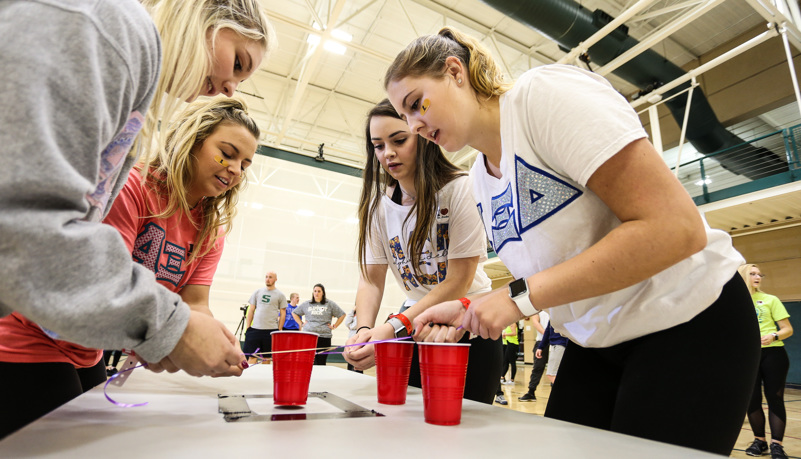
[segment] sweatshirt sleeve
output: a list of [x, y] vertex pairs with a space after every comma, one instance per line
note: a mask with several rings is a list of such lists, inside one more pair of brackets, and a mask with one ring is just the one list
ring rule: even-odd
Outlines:
[[538, 347], [538, 349], [545, 349], [545, 347], [549, 345], [551, 335], [553, 330], [552, 325], [548, 324]]
[[0, 63], [6, 74], [0, 88], [4, 107], [14, 107], [0, 111], [0, 154], [6, 167], [0, 168], [0, 257], [3, 261], [3, 274], [0, 278], [0, 316], [16, 311], [62, 338], [87, 347], [133, 349], [148, 361], [158, 361], [173, 350], [188, 322], [189, 310], [177, 295], [158, 285], [152, 273], [132, 262], [130, 253], [117, 230], [98, 221], [107, 207], [113, 182], [125, 179], [133, 161], [128, 152], [156, 89], [161, 55], [159, 37], [147, 13], [136, 0], [107, 2], [67, 0], [55, 4], [21, 1], [2, 2], [0, 11], [4, 39], [0, 41]]

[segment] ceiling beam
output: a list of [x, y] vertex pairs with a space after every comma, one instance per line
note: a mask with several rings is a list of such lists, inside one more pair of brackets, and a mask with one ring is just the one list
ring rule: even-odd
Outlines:
[[336, 22], [344, 7], [346, 0], [337, 0], [332, 11], [318, 44], [317, 44], [302, 73], [299, 80], [289, 108], [284, 119], [280, 133], [276, 140], [277, 145], [282, 143], [283, 139], [286, 134], [300, 103], [312, 74], [316, 71], [320, 58], [324, 51], [324, 45], [325, 41], [332, 38], [331, 33]]

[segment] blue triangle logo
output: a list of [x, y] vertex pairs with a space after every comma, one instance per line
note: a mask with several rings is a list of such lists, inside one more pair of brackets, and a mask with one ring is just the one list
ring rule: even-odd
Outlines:
[[519, 227], [521, 233], [539, 224], [563, 208], [583, 194], [583, 192], [569, 183], [544, 170], [529, 165], [515, 154], [515, 167], [518, 203], [517, 203]]

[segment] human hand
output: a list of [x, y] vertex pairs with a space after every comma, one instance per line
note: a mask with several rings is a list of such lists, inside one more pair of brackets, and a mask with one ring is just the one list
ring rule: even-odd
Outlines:
[[464, 314], [462, 325], [464, 329], [485, 339], [498, 339], [505, 328], [509, 325], [516, 322], [524, 317], [517, 306], [508, 295], [506, 288], [501, 288], [472, 300], [470, 306]]
[[542, 351], [541, 349], [537, 349], [535, 353], [535, 356], [537, 359], [541, 359], [542, 357]]
[[775, 340], [773, 335], [771, 334], [767, 334], [769, 335], [765, 335], [761, 336], [761, 345], [765, 346], [770, 344], [774, 342]]
[[189, 321], [185, 330], [178, 343], [169, 355], [156, 364], [149, 364], [148, 367], [153, 371], [159, 372], [165, 370], [172, 373], [181, 369], [193, 376], [239, 376], [247, 364], [235, 337], [222, 323], [203, 313], [191, 311]]
[[414, 318], [413, 325], [414, 330], [413, 338], [419, 342], [455, 342], [464, 335], [464, 330], [458, 328], [462, 323], [465, 310], [464, 306], [458, 299], [437, 304], [427, 309]]
[[390, 324], [382, 324], [372, 329], [365, 329], [361, 330], [347, 341], [347, 344], [352, 344], [365, 343], [363, 346], [355, 346], [347, 347], [343, 355], [348, 362], [353, 365], [356, 370], [363, 371], [374, 366], [375, 362], [374, 346], [366, 343], [372, 341], [378, 341], [393, 338], [395, 333]]

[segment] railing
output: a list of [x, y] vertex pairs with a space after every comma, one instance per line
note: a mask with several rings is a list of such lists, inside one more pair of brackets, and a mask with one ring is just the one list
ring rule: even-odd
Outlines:
[[680, 165], [678, 175], [682, 184], [698, 205], [716, 201], [792, 182], [801, 179], [801, 159], [798, 152], [801, 147], [801, 125], [796, 125], [702, 157]]

